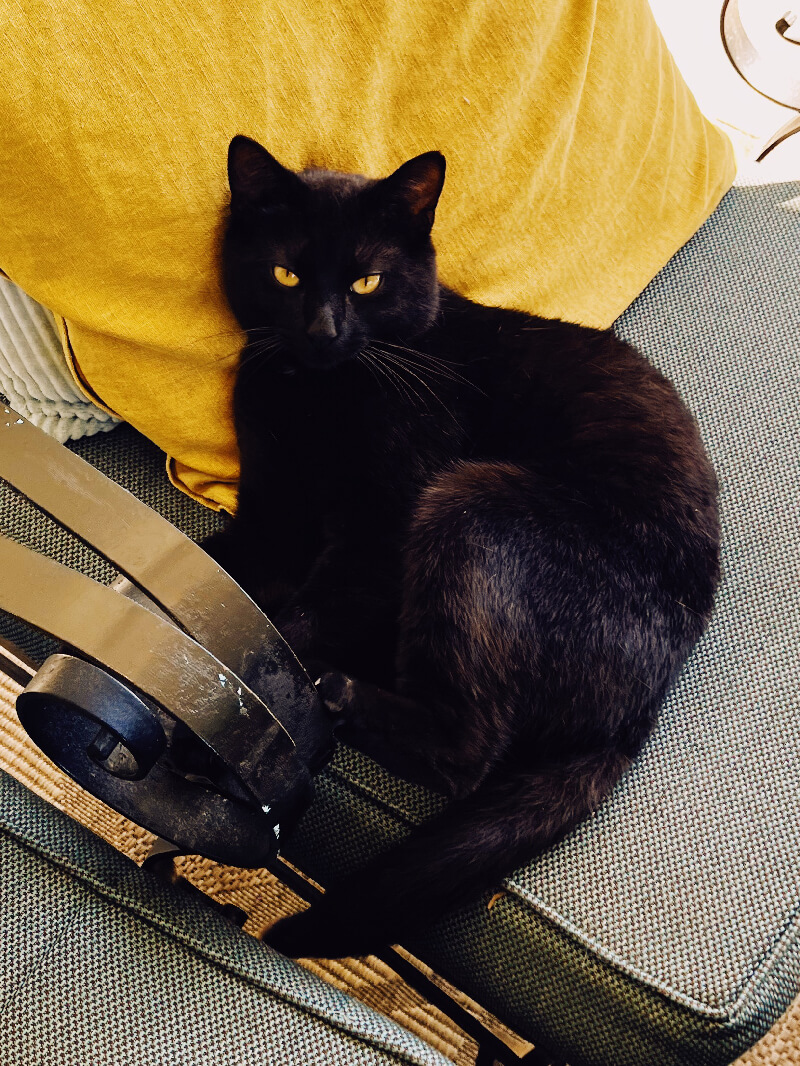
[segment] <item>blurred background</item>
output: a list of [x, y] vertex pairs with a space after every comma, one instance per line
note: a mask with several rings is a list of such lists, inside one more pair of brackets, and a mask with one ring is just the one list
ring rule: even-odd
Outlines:
[[[765, 184], [800, 179], [800, 132], [774, 149], [762, 163], [755, 164], [754, 159], [764, 142], [797, 112], [762, 97], [740, 77], [728, 58], [721, 40], [720, 23], [722, 0], [650, 0], [650, 5], [675, 60], [704, 113], [725, 130], [734, 142], [740, 161], [742, 177]], [[776, 19], [792, 8], [800, 20], [800, 0], [739, 0], [742, 20], [750, 33], [751, 25], [771, 37]], [[790, 46], [778, 40], [778, 53], [791, 55]], [[800, 80], [800, 45], [796, 45], [798, 76]]]

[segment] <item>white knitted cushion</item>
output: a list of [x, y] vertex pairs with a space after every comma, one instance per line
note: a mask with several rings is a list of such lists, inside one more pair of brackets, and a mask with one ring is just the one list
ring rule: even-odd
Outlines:
[[53, 315], [7, 279], [0, 277], [0, 392], [16, 411], [62, 443], [113, 429], [119, 420], [97, 407], [82, 394], [73, 380], [65, 362], [62, 346], [56, 331]]

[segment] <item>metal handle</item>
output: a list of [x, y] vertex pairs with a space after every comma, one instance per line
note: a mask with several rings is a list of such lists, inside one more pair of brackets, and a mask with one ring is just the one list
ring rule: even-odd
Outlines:
[[[102, 669], [85, 661], [66, 654], [57, 654], [48, 658], [37, 674], [17, 700], [17, 714], [24, 728], [43, 751], [58, 764], [86, 758], [106, 772], [126, 780], [142, 780], [167, 749], [167, 736], [156, 713], [131, 690]], [[81, 743], [78, 738], [88, 730], [93, 734], [89, 744]], [[56, 720], [59, 724], [55, 730], [50, 727]]]
[[743, 20], [741, 0], [725, 0], [721, 15], [721, 34], [724, 46], [731, 62], [742, 78], [760, 94], [783, 106], [800, 111], [800, 55], [786, 35], [779, 32], [785, 0], [770, 4], [768, 0], [758, 0], [758, 4], [744, 5], [746, 16]]

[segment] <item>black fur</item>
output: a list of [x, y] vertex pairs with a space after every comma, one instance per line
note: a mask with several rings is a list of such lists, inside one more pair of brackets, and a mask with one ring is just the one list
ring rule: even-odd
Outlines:
[[[348, 736], [391, 768], [454, 797], [444, 812], [355, 876], [331, 886], [320, 905], [271, 929], [266, 939], [291, 955], [362, 954], [420, 928], [559, 840], [605, 797], [647, 737], [663, 697], [708, 620], [718, 575], [716, 483], [693, 420], [670, 384], [634, 350], [609, 333], [474, 304], [438, 285], [430, 229], [444, 178], [444, 160], [436, 152], [416, 157], [382, 182], [330, 172], [291, 173], [254, 142], [237, 136], [228, 156], [232, 200], [223, 253], [225, 286], [233, 311], [248, 334], [235, 389], [235, 414], [242, 464], [238, 515], [209, 549], [255, 597], [303, 659], [325, 673], [320, 688], [330, 708], [345, 716]], [[357, 296], [350, 283], [373, 273], [383, 277], [374, 294]], [[294, 272], [301, 283], [286, 289], [273, 276], [274, 264]]]

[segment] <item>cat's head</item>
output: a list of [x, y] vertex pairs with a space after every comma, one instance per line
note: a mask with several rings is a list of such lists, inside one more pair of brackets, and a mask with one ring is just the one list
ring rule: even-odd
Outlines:
[[253, 339], [274, 340], [270, 348], [282, 361], [309, 368], [329, 368], [355, 358], [373, 341], [403, 342], [424, 332], [433, 324], [438, 310], [439, 292], [434, 251], [430, 233], [445, 174], [445, 158], [435, 151], [411, 159], [384, 180], [372, 180], [359, 176], [319, 170], [296, 173], [283, 167], [267, 150], [251, 139], [237, 135], [231, 143], [227, 162], [232, 204], [223, 248], [223, 273], [227, 295], [234, 314]]

